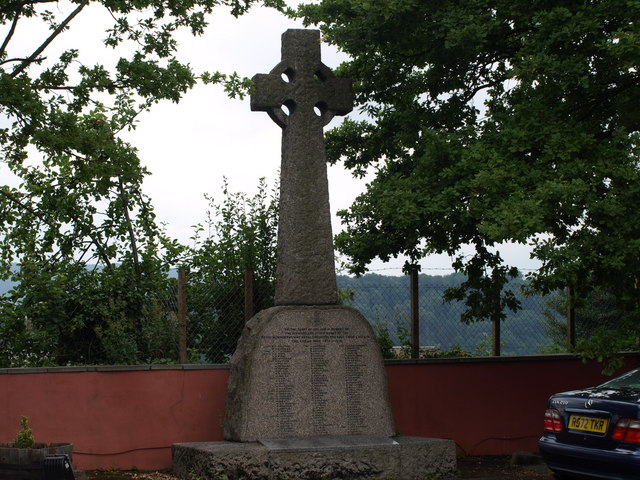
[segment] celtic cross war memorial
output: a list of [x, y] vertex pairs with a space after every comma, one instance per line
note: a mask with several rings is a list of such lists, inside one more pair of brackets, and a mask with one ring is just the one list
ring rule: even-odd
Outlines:
[[174, 470], [183, 477], [192, 471], [208, 479], [220, 475], [236, 478], [310, 479], [315, 478], [418, 478], [428, 473], [447, 472], [455, 469], [455, 445], [448, 440], [395, 436], [384, 365], [379, 347], [369, 323], [356, 309], [338, 305], [323, 128], [334, 116], [348, 114], [352, 108], [352, 93], [350, 80], [337, 78], [320, 60], [320, 32], [313, 30], [288, 30], [282, 36], [282, 59], [269, 73], [255, 75], [251, 110], [267, 113], [282, 131], [281, 180], [275, 306], [260, 312], [247, 323], [231, 360], [224, 426], [225, 441], [174, 445]]
[[252, 110], [265, 111], [282, 130], [281, 184], [275, 307], [259, 313], [247, 324], [232, 360], [225, 424], [225, 439], [240, 441], [253, 441], [263, 438], [294, 438], [325, 435], [364, 434], [394, 435], [393, 426], [386, 388], [386, 378], [379, 349], [367, 320], [354, 309], [338, 305], [323, 129], [334, 115], [344, 115], [352, 109], [351, 85], [348, 80], [335, 78], [331, 71], [320, 62], [320, 33], [312, 30], [289, 30], [282, 35], [282, 61], [268, 74], [255, 75], [251, 106]]

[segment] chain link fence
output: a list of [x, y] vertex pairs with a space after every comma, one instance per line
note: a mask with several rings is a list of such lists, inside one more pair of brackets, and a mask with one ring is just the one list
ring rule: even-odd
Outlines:
[[[165, 295], [163, 309], [175, 325], [177, 358], [184, 363], [227, 363], [234, 350], [245, 322], [256, 312], [273, 305], [273, 285], [260, 285], [249, 279], [232, 281], [226, 280], [216, 284], [190, 284], [187, 276], [183, 283], [178, 282], [174, 296]], [[420, 357], [489, 355], [494, 354], [493, 325], [489, 320], [466, 325], [459, 320], [465, 306], [458, 302], [443, 302], [443, 292], [457, 281], [454, 276], [435, 277], [419, 275], [418, 313]], [[386, 358], [409, 358], [411, 354], [411, 288], [409, 276], [385, 276], [372, 274], [357, 278], [339, 276], [338, 281], [342, 302], [359, 310], [372, 323]], [[562, 351], [562, 347], [554, 340], [550, 325], [556, 329], [567, 322], [557, 306], [562, 304], [562, 292], [548, 297], [519, 295], [521, 309], [516, 312], [508, 312], [506, 319], [501, 322], [499, 347], [501, 355], [530, 355]]]
[[[425, 281], [421, 275], [418, 292], [418, 319], [420, 353], [421, 357], [484, 355], [493, 355], [493, 323], [488, 321], [465, 324], [460, 319], [465, 307], [460, 301], [445, 302], [442, 297], [446, 289], [453, 286], [449, 283], [440, 283], [436, 280]], [[378, 284], [362, 279], [350, 279], [346, 282], [353, 293], [346, 303], [359, 310], [372, 324], [378, 336], [387, 334], [395, 348], [388, 357], [409, 358], [411, 350], [411, 290], [409, 277], [400, 277], [390, 284], [383, 281]], [[556, 298], [559, 294], [545, 297], [538, 295], [525, 296], [519, 295], [521, 309], [515, 312], [507, 312], [506, 319], [500, 323], [499, 353], [503, 355], [532, 355], [546, 353], [558, 348], [549, 335], [548, 326], [550, 317], [560, 324], [567, 321], [550, 304], [550, 298]]]
[[[245, 323], [255, 313], [272, 306], [274, 290], [273, 282], [261, 281], [262, 272], [253, 280], [237, 269], [228, 273], [205, 276], [200, 272], [172, 276], [159, 283], [153, 294], [101, 296], [98, 289], [93, 296], [52, 295], [35, 316], [19, 315], [18, 305], [0, 297], [0, 330], [7, 333], [0, 338], [0, 367], [71, 365], [175, 363], [227, 363], [233, 353]], [[359, 278], [338, 276], [341, 302], [359, 310], [372, 324], [386, 358], [487, 355], [527, 355], [565, 352], [574, 339], [588, 338], [598, 328], [618, 325], [623, 314], [618, 307], [614, 295], [600, 293], [572, 312], [566, 291], [545, 297], [523, 295], [521, 291], [526, 282], [520, 278], [510, 286], [517, 295], [521, 308], [515, 312], [506, 312], [506, 317], [498, 326], [487, 320], [466, 325], [461, 320], [465, 307], [461, 302], [443, 302], [443, 294], [447, 288], [458, 286], [465, 279], [459, 274], [404, 276], [370, 274]], [[81, 314], [72, 316], [77, 309]]]

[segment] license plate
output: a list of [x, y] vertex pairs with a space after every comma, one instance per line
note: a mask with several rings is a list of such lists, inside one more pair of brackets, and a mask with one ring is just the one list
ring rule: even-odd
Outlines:
[[569, 420], [569, 429], [605, 434], [606, 432], [608, 424], [608, 419], [572, 415]]

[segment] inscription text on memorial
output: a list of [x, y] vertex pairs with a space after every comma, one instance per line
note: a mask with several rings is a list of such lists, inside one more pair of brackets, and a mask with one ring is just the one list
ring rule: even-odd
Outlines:
[[[352, 328], [341, 326], [295, 326], [286, 327], [277, 334], [263, 336], [264, 348], [273, 361], [268, 377], [271, 386], [266, 402], [279, 419], [286, 418], [286, 421], [279, 420], [277, 426], [278, 437], [288, 437], [295, 433], [292, 426], [294, 397], [305, 397], [307, 392], [301, 392], [291, 380], [291, 373], [296, 367], [295, 362], [306, 363], [306, 375], [297, 377], [298, 382], [309, 387], [309, 398], [312, 411], [311, 435], [326, 435], [338, 428], [350, 434], [361, 434], [366, 426], [362, 411], [364, 393], [362, 378], [366, 371], [365, 354], [367, 335], [354, 332]], [[328, 414], [332, 404], [339, 395], [347, 399], [344, 408], [344, 419]]]
[[253, 347], [251, 366], [253, 380], [249, 389], [244, 391], [242, 401], [247, 410], [247, 414], [241, 425], [234, 426], [241, 431], [236, 436], [245, 441], [261, 438], [279, 438], [334, 435], [394, 434], [386, 397], [386, 378], [379, 349], [367, 320], [356, 311], [347, 307], [334, 306], [321, 308], [283, 307], [262, 325], [259, 318], [254, 317], [248, 326], [258, 339]]

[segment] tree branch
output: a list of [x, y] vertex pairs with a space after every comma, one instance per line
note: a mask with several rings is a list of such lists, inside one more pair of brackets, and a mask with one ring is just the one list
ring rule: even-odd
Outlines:
[[[76, 89], [81, 87], [83, 85], [58, 85], [60, 86], [52, 85], [45, 85], [37, 84], [36, 88], [39, 90], [57, 90], [72, 91]], [[94, 89], [98, 88], [103, 90], [108, 89], [120, 89], [124, 88], [128, 86], [127, 82], [111, 82], [107, 84], [94, 85], [90, 88]], [[0, 62], [0, 66], [3, 62]]]
[[19, 17], [21, 16], [22, 6], [19, 6], [16, 12], [9, 31], [5, 39], [0, 47], [0, 56], [1, 58], [15, 31]]
[[20, 10], [26, 5], [31, 5], [43, 3], [58, 3], [59, 0], [19, 0], [17, 1], [9, 2], [0, 8], [0, 13], [8, 14], [9, 12], [14, 11]]
[[31, 63], [44, 60], [48, 57], [41, 57], [32, 59], [31, 57], [27, 58], [11, 58], [0, 62], [0, 66], [8, 63], [19, 62], [27, 62]]
[[574, 110], [574, 111], [578, 112], [582, 110], [581, 114], [577, 116], [577, 120], [581, 122], [585, 120], [600, 106], [608, 100], [610, 100], [620, 94], [632, 88], [640, 86], [640, 76], [630, 78], [627, 82], [604, 91], [602, 95], [598, 97], [589, 100], [583, 104], [578, 104]]
[[33, 52], [29, 58], [28, 58], [12, 72], [10, 76], [14, 78], [28, 67], [48, 46], [67, 26], [72, 21], [75, 16], [81, 12], [88, 3], [89, 0], [84, 0], [54, 31], [41, 46]]
[[481, 91], [498, 85], [504, 81], [503, 79], [498, 79], [485, 83], [486, 84], [476, 85], [475, 87], [468, 91], [466, 95], [461, 96], [465, 102], [469, 102]]
[[139, 255], [137, 247], [136, 237], [133, 228], [129, 212], [129, 207], [128, 200], [121, 177], [118, 178], [119, 186], [119, 193], [123, 206], [123, 208], [126, 224], [130, 239], [134, 266], [136, 277], [136, 287], [139, 287], [141, 276], [141, 270], [139, 262]]
[[[27, 211], [50, 227], [51, 228], [57, 228], [43, 214], [35, 210], [31, 205], [23, 203], [19, 198], [17, 198], [4, 188], [0, 188], [0, 194], [19, 207]], [[98, 251], [102, 259], [108, 267], [112, 266], [106, 251], [102, 245], [92, 233], [87, 234], [91, 241]], [[75, 215], [71, 214], [71, 216], [76, 222], [81, 223]]]
[[17, 198], [9, 192], [4, 188], [0, 188], [0, 194], [2, 195], [13, 203], [17, 205], [32, 214], [33, 216], [42, 220], [50, 226], [52, 226], [44, 217], [44, 216], [40, 214], [28, 204], [24, 204]]

